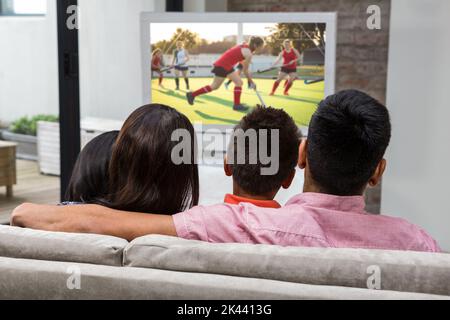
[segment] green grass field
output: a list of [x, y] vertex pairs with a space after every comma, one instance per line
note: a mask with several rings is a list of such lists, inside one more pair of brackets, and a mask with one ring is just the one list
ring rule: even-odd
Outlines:
[[[312, 79], [322, 78], [324, 77], [324, 73], [325, 71], [324, 66], [306, 65], [301, 65], [303, 66], [298, 66], [297, 70], [298, 78], [311, 80]], [[278, 75], [279, 69], [276, 69], [271, 71], [263, 73], [264, 76], [276, 77]]]
[[[179, 111], [186, 115], [193, 123], [214, 124], [235, 125], [242, 118], [243, 113], [232, 110], [233, 102], [233, 84], [227, 91], [223, 85], [219, 90], [197, 97], [194, 106], [190, 106], [186, 100], [186, 93], [184, 81], [180, 79], [181, 91], [175, 91], [175, 83], [173, 78], [165, 78], [163, 84], [166, 89], [159, 89], [157, 80], [152, 80], [152, 99], [154, 103], [162, 103], [174, 107]], [[281, 83], [275, 96], [269, 96], [274, 80], [268, 79], [255, 79], [259, 91], [266, 105], [278, 108], [282, 108], [292, 116], [298, 125], [303, 126], [307, 126], [313, 113], [315, 112], [317, 105], [324, 97], [324, 82], [307, 85], [301, 80], [296, 81], [290, 91], [290, 96], [284, 96], [282, 84]], [[247, 89], [245, 80], [242, 97], [242, 103], [252, 107], [260, 103], [254, 91]], [[192, 91], [211, 83], [211, 78], [190, 78], [190, 85]]]

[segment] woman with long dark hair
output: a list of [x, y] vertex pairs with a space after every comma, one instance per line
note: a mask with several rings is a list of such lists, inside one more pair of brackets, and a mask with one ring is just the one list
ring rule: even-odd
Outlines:
[[[123, 210], [138, 212], [152, 212], [160, 214], [171, 214], [184, 211], [198, 204], [199, 196], [199, 184], [198, 167], [195, 160], [195, 134], [193, 126], [187, 117], [170, 107], [159, 104], [150, 104], [139, 108], [131, 114], [125, 122], [114, 146], [109, 167], [110, 191], [105, 200], [108, 207]], [[179, 143], [171, 139], [172, 133], [179, 129], [187, 130], [190, 136], [191, 158], [189, 163], [175, 164], [172, 158], [172, 150]]]
[[[191, 122], [183, 115], [171, 107], [158, 104], [151, 104], [139, 108], [131, 114], [125, 122], [121, 131], [107, 133], [97, 137], [88, 144], [80, 154], [74, 169], [65, 200], [70, 203], [83, 203], [98, 204], [117, 209], [138, 212], [152, 212], [162, 214], [171, 214], [184, 211], [198, 204], [199, 196], [199, 186], [198, 167], [195, 160], [195, 133]], [[171, 158], [173, 149], [178, 142], [171, 139], [172, 133], [181, 129], [189, 133], [191, 151], [191, 157], [189, 163], [175, 164]]]

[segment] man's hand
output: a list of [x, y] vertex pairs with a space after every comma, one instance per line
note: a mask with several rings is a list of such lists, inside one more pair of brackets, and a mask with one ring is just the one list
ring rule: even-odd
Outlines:
[[256, 90], [257, 88], [256, 83], [254, 81], [250, 81], [249, 84], [249, 88], [253, 90]]
[[25, 203], [15, 208], [12, 213], [10, 222], [11, 226], [21, 227], [25, 227], [50, 231], [52, 231], [58, 217], [54, 217], [52, 220], [51, 217], [42, 213], [45, 209], [45, 207], [52, 207], [50, 206], [37, 205], [29, 203]]
[[24, 227], [25, 225], [26, 214], [27, 212], [32, 211], [32, 207], [33, 205], [29, 203], [24, 203], [14, 209], [12, 213], [10, 222], [11, 226]]
[[29, 228], [50, 231], [85, 232], [89, 232], [89, 230], [85, 228], [84, 222], [82, 218], [83, 214], [76, 215], [76, 210], [75, 206], [63, 206], [39, 205], [28, 203], [24, 203], [16, 208], [12, 213], [10, 224], [13, 226]]

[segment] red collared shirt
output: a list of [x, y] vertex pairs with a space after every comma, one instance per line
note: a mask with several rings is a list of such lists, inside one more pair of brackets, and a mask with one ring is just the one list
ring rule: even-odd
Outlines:
[[224, 199], [224, 203], [230, 204], [237, 205], [241, 203], [249, 203], [254, 205], [258, 207], [271, 208], [281, 208], [281, 206], [277, 201], [273, 200], [259, 200], [248, 198], [246, 198], [230, 194], [227, 194]]

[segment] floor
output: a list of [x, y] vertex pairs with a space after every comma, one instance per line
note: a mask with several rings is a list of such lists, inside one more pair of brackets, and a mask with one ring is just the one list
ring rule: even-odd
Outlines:
[[14, 195], [11, 199], [6, 197], [6, 188], [0, 187], [0, 224], [4, 224], [9, 222], [11, 211], [17, 206], [24, 202], [30, 202], [40, 204], [54, 204], [59, 201], [60, 183], [59, 177], [40, 175], [37, 163], [38, 162], [22, 160], [17, 160], [17, 185], [14, 186]]
[[[30, 202], [40, 204], [55, 204], [59, 202], [59, 177], [41, 175], [36, 162], [22, 160], [18, 160], [17, 165], [18, 183], [14, 188], [14, 197], [10, 199], [6, 198], [6, 188], [0, 188], [0, 224], [4, 224], [9, 222], [11, 212], [17, 206], [24, 202]], [[232, 179], [224, 175], [222, 166], [205, 166], [199, 166], [200, 180], [200, 204], [209, 205], [223, 202], [224, 194], [232, 192]], [[286, 203], [292, 196], [301, 192], [303, 181], [303, 172], [297, 169], [297, 175], [291, 187], [287, 190], [281, 190], [276, 198], [282, 204]]]

